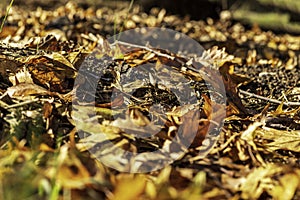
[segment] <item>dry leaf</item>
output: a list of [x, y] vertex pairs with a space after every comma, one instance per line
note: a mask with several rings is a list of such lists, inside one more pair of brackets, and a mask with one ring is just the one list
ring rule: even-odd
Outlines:
[[143, 175], [135, 175], [137, 176], [129, 175], [130, 176], [123, 175], [119, 175], [119, 180], [116, 184], [115, 186], [116, 188], [113, 194], [113, 198], [111, 199], [120, 200], [127, 200], [138, 199], [142, 199], [141, 194], [144, 193], [146, 182], [147, 180], [145, 176]]
[[7, 90], [7, 94], [12, 98], [22, 98], [33, 95], [51, 95], [52, 93], [44, 88], [32, 83], [22, 83], [8, 88]]
[[279, 149], [283, 150], [287, 150], [295, 152], [300, 152], [300, 132], [298, 131], [284, 131], [266, 127], [258, 128], [255, 132], [255, 134], [260, 136], [260, 137], [265, 140], [269, 142], [267, 143], [263, 143], [263, 146], [267, 149], [271, 151], [279, 150]]
[[[287, 166], [274, 165], [270, 163], [264, 167], [260, 167], [255, 169], [250, 173], [247, 176], [241, 183], [239, 189], [242, 193], [240, 198], [247, 199], [257, 199], [265, 192], [269, 193], [273, 198], [280, 199], [292, 199], [296, 190], [298, 184], [300, 180], [299, 173], [299, 169], [297, 173], [293, 173], [293, 169]], [[281, 173], [285, 172], [288, 174], [284, 175]]]
[[273, 186], [269, 192], [272, 196], [275, 199], [282, 200], [293, 199], [295, 194], [299, 188], [300, 182], [300, 170], [297, 170], [296, 173], [288, 173], [279, 178], [278, 185], [277, 183], [274, 187]]
[[201, 57], [194, 58], [196, 59], [194, 60], [204, 65], [205, 66], [214, 68], [218, 69], [221, 66], [226, 62], [233, 61], [234, 57], [235, 56], [229, 55], [229, 54], [225, 52], [225, 48], [219, 49], [218, 50], [218, 46], [213, 46], [212, 48], [207, 50], [202, 53]]
[[33, 84], [33, 79], [32, 81], [31, 75], [26, 67], [24, 66], [22, 70], [18, 71], [14, 76], [10, 76], [9, 79], [14, 86], [21, 83]]
[[46, 54], [45, 57], [47, 57], [55, 61], [59, 62], [73, 70], [76, 70], [71, 62], [67, 61], [69, 60], [67, 59], [62, 55], [61, 54], [56, 52], [52, 52], [52, 54]]

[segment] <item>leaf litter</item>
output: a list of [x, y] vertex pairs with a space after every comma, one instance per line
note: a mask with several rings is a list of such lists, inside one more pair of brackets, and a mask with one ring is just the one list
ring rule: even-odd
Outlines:
[[[15, 199], [18, 190], [18, 198], [45, 199], [114, 199], [300, 199], [300, 145], [299, 63], [300, 41], [298, 36], [263, 31], [258, 27], [248, 28], [227, 18], [218, 20], [194, 21], [167, 14], [165, 10], [152, 9], [149, 15], [142, 13], [140, 6], [135, 6], [130, 14], [126, 8], [92, 7], [85, 9], [74, 3], [70, 2], [49, 12], [40, 8], [30, 12], [14, 5], [0, 36], [0, 90], [1, 94], [0, 103], [0, 146], [0, 199]], [[103, 38], [114, 34], [114, 27], [120, 30], [147, 26], [165, 26], [184, 33], [201, 43], [207, 50], [201, 55], [192, 55], [190, 60], [183, 58], [179, 52], [168, 52], [148, 47], [119, 44], [123, 47], [134, 47], [133, 51], [124, 55], [104, 42]], [[134, 174], [122, 173], [105, 166], [92, 156], [91, 149], [106, 148], [107, 140], [98, 140], [99, 129], [115, 145], [130, 152], [144, 152], [164, 148], [168, 153], [184, 148], [185, 155], [163, 169], [144, 174]], [[216, 99], [211, 99], [203, 80], [204, 73], [193, 69], [193, 60], [212, 67], [221, 73], [227, 94], [226, 118], [219, 137], [210, 136], [204, 140], [209, 123], [216, 127], [221, 121], [211, 122], [212, 108], [223, 109]], [[74, 85], [80, 65], [95, 48], [98, 58], [108, 62], [100, 69], [94, 67], [91, 59], [88, 71], [92, 74], [104, 73], [106, 79], [99, 81], [95, 101], [71, 102], [73, 92], [80, 90], [88, 97], [94, 95]], [[188, 77], [194, 90], [198, 91], [195, 101], [180, 106], [168, 88], [183, 90], [183, 84], [173, 88], [174, 82], [180, 81], [179, 73]], [[179, 127], [192, 144], [188, 149], [181, 146], [185, 141], [179, 139], [177, 144], [169, 144], [173, 137], [178, 137]], [[121, 157], [116, 160], [114, 149], [109, 149], [105, 152], [117, 166], [126, 167], [129, 161]], [[148, 162], [135, 168], [146, 168], [156, 164], [159, 157], [137, 158]], [[74, 121], [78, 117], [83, 121], [77, 128], [88, 129], [90, 134], [79, 136]], [[155, 71], [145, 67], [143, 73], [134, 71], [134, 67], [155, 62]], [[123, 85], [121, 76], [137, 76], [136, 80]], [[72, 110], [72, 102], [82, 113], [76, 116]], [[112, 103], [109, 94], [113, 91], [117, 94]], [[190, 135], [192, 129], [197, 132], [195, 138]], [[118, 13], [117, 19], [112, 18], [114, 12]], [[187, 69], [182, 68], [182, 62], [186, 63]], [[152, 107], [157, 102], [161, 102], [160, 106]], [[217, 140], [213, 149], [211, 141]], [[95, 118], [89, 116], [96, 111]], [[122, 107], [125, 102], [128, 108]], [[172, 70], [161, 66], [169, 66]]]

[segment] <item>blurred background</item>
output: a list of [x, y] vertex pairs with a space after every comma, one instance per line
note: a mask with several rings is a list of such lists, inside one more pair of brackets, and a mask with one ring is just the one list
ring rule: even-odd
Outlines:
[[[222, 11], [229, 10], [231, 14], [232, 19], [247, 25], [253, 26], [255, 24], [264, 29], [269, 29], [278, 32], [286, 32], [294, 34], [300, 34], [300, 0], [217, 0], [135, 0], [134, 3], [140, 6], [143, 11], [149, 12], [152, 8], [157, 7], [166, 9], [167, 13], [188, 17], [192, 20], [206, 19], [207, 18], [218, 19]], [[28, 9], [35, 9], [39, 7], [50, 10], [65, 4], [69, 1], [67, 0], [25, 0], [15, 0], [13, 5], [24, 7]], [[72, 0], [82, 6], [87, 8], [91, 6], [100, 7], [106, 6], [111, 7], [128, 7], [131, 0]], [[1, 0], [0, 5], [3, 12], [11, 0]]]

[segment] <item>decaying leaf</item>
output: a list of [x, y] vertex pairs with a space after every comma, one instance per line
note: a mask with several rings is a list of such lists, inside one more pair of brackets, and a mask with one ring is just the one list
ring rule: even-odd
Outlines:
[[45, 56], [55, 61], [59, 62], [68, 67], [72, 69], [72, 70], [76, 70], [71, 62], [66, 59], [65, 57], [58, 53], [54, 52], [52, 54], [46, 55]]
[[[299, 174], [295, 173], [295, 174], [284, 175], [292, 178], [290, 183], [284, 182], [287, 178], [281, 175], [283, 169], [287, 170], [292, 171], [289, 167], [283, 167], [272, 164], [268, 164], [266, 167], [262, 167], [255, 169], [251, 172], [241, 184], [239, 189], [242, 193], [241, 197], [249, 199], [255, 199], [259, 198], [262, 194], [264, 192], [275, 194], [273, 197], [280, 199], [291, 199], [296, 191], [296, 186], [299, 182]], [[277, 193], [275, 189], [279, 189], [285, 193]], [[277, 175], [280, 177], [279, 182], [275, 179]], [[283, 182], [287, 184], [288, 185], [283, 185]], [[284, 190], [285, 187], [288, 190]]]
[[238, 86], [239, 84], [243, 84], [249, 81], [249, 79], [245, 77], [239, 77], [239, 76], [232, 73], [233, 67], [233, 65], [232, 64], [227, 62], [222, 66], [220, 68], [220, 72], [222, 75], [228, 100], [229, 106], [233, 106], [234, 109], [239, 111], [239, 113], [244, 114], [245, 114], [248, 112], [245, 108], [245, 107], [241, 101], [241, 100], [238, 94]]
[[26, 67], [22, 67], [24, 68], [18, 72], [14, 75], [9, 77], [9, 79], [14, 86], [21, 83], [32, 84], [33, 84], [33, 79], [32, 81], [31, 75]]
[[201, 57], [199, 57], [195, 58], [196, 61], [204, 65], [204, 66], [211, 67], [217, 69], [221, 66], [226, 62], [228, 62], [233, 61], [234, 57], [235, 56], [229, 55], [229, 54], [225, 52], [225, 48], [219, 49], [218, 50], [218, 46], [215, 46], [210, 49], [207, 50], [202, 53]]
[[277, 130], [273, 128], [265, 127], [264, 127], [257, 129], [254, 133], [258, 135], [264, 140], [269, 142], [267, 142], [263, 143], [263, 146], [267, 149], [271, 151], [282, 150], [286, 150], [294, 152], [300, 152], [300, 132], [298, 131], [289, 131]]
[[51, 94], [51, 92], [33, 83], [22, 83], [8, 88], [7, 91], [7, 93], [10, 97], [15, 98], [24, 98], [33, 95], [47, 95]]

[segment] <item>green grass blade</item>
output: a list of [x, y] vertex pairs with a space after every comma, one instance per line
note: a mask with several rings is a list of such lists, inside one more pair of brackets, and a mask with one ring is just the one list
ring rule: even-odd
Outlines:
[[11, 0], [11, 1], [8, 7], [5, 15], [0, 27], [0, 34], [2, 32], [4, 25], [10, 10], [13, 4], [14, 0]]

